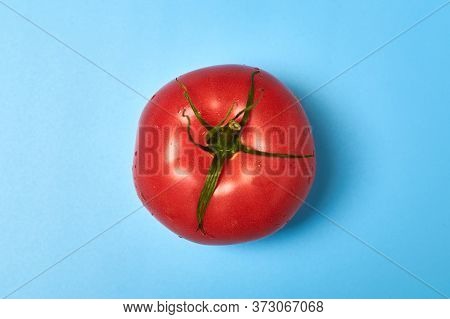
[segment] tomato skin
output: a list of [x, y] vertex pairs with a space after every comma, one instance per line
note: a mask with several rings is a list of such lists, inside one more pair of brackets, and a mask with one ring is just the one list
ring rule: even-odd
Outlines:
[[[160, 89], [147, 104], [141, 116], [134, 158], [133, 173], [137, 193], [149, 211], [165, 226], [183, 238], [202, 244], [233, 244], [257, 239], [268, 235], [283, 227], [294, 215], [308, 194], [314, 178], [316, 162], [315, 158], [299, 159], [276, 158], [237, 152], [226, 164], [206, 211], [204, 222], [206, 235], [197, 230], [196, 208], [209, 166], [212, 160], [212, 155], [193, 145], [186, 133], [186, 120], [182, 115], [183, 108], [190, 117], [194, 139], [205, 144], [204, 135], [205, 131], [193, 114], [177, 82], [173, 80]], [[269, 73], [262, 71], [255, 77], [255, 90], [261, 97], [251, 115], [247, 126], [242, 133], [242, 141], [253, 148], [269, 152], [297, 154], [314, 154], [314, 144], [308, 120], [298, 100], [285, 86]], [[215, 126], [224, 116], [234, 100], [237, 104], [232, 113], [236, 114], [245, 107], [250, 83], [250, 75], [256, 68], [239, 65], [219, 65], [196, 70], [183, 75], [177, 78], [188, 87], [190, 96], [205, 120]], [[282, 143], [265, 131], [270, 130], [283, 132], [287, 128], [296, 129], [297, 135], [303, 134], [302, 142], [287, 138]]]

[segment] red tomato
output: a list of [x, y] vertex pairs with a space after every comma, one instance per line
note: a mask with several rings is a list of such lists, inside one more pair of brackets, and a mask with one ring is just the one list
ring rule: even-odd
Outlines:
[[163, 224], [178, 235], [194, 242], [206, 244], [231, 244], [257, 239], [279, 230], [291, 219], [301, 205], [311, 186], [315, 172], [314, 145], [307, 118], [298, 100], [282, 83], [265, 71], [243, 65], [222, 65], [209, 67], [190, 72], [168, 83], [155, 94], [145, 107], [140, 120], [133, 169], [135, 184], [139, 197], [150, 212]]

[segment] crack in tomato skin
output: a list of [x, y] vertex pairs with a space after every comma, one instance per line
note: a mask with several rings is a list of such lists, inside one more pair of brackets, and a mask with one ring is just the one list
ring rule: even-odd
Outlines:
[[[261, 98], [255, 101], [255, 76], [261, 72], [257, 68], [251, 74], [251, 83], [245, 108], [240, 111], [230, 120], [226, 122], [234, 106], [232, 105], [224, 118], [214, 127], [204, 119], [189, 95], [187, 87], [180, 81], [176, 77], [176, 80], [183, 92], [183, 94], [198, 121], [207, 131], [206, 141], [208, 145], [202, 145], [194, 140], [192, 134], [190, 127], [191, 124], [190, 119], [185, 113], [185, 108], [181, 115], [187, 119], [187, 130], [189, 141], [201, 149], [214, 155], [211, 165], [206, 177], [197, 205], [197, 231], [201, 231], [202, 234], [207, 235], [204, 226], [204, 217], [210, 200], [216, 188], [221, 174], [228, 160], [234, 156], [237, 152], [242, 152], [254, 155], [292, 159], [310, 158], [314, 157], [314, 153], [302, 155], [285, 153], [278, 153], [266, 152], [254, 149], [242, 143], [240, 136], [250, 117], [252, 111], [259, 102]], [[241, 117], [240, 121], [237, 120]]]

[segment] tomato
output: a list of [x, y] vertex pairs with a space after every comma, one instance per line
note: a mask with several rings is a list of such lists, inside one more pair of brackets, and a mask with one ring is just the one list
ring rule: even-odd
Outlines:
[[179, 236], [198, 243], [207, 244], [230, 244], [254, 240], [273, 233], [281, 228], [293, 217], [307, 195], [314, 179], [315, 169], [314, 144], [308, 120], [297, 98], [277, 79], [265, 71], [243, 65], [219, 65], [192, 71], [173, 80], [160, 89], [147, 104], [140, 118], [133, 168], [135, 187], [142, 202], [155, 218]]

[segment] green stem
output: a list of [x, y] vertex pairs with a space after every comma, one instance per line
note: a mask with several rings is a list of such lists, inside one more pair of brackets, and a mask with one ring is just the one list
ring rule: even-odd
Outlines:
[[223, 169], [226, 159], [225, 157], [219, 155], [215, 155], [213, 159], [212, 163], [207, 175], [204, 185], [199, 198], [197, 209], [197, 215], [198, 229], [203, 233], [205, 233], [203, 226], [203, 222], [206, 209], [213, 194], [217, 185], [218, 180]]
[[213, 126], [208, 123], [201, 115], [199, 111], [196, 107], [192, 101], [190, 97], [186, 86], [180, 81], [176, 77], [176, 81], [180, 86], [182, 88], [184, 97], [185, 97], [193, 111], [196, 117], [203, 126], [208, 130], [212, 128]]
[[[284, 158], [307, 158], [314, 157], [314, 154], [298, 155], [294, 154], [274, 153], [266, 152], [254, 149], [242, 143], [240, 137], [242, 130], [249, 120], [252, 109], [256, 106], [261, 98], [260, 95], [255, 102], [255, 86], [254, 77], [261, 71], [257, 70], [251, 73], [251, 83], [245, 108], [240, 111], [231, 119], [225, 124], [232, 111], [234, 103], [228, 111], [223, 119], [215, 126], [210, 125], [207, 121], [203, 119], [200, 113], [192, 101], [188, 93], [186, 86], [177, 79], [176, 80], [182, 89], [184, 96], [188, 102], [198, 120], [207, 129], [206, 141], [207, 145], [200, 144], [194, 141], [190, 126], [190, 118], [186, 115], [184, 109], [182, 114], [187, 120], [187, 129], [189, 141], [201, 149], [215, 155], [214, 156], [205, 180], [200, 196], [197, 207], [197, 219], [198, 229], [205, 235], [204, 224], [204, 217], [209, 203], [217, 186], [218, 181], [226, 161], [230, 158], [237, 152], [241, 151], [245, 153], [261, 156]], [[240, 123], [236, 120], [242, 116]]]
[[184, 117], [187, 119], [187, 130], [189, 141], [203, 150], [208, 152], [212, 152], [210, 148], [207, 146], [197, 143], [193, 138], [190, 126], [191, 125], [190, 118], [189, 116], [185, 115], [185, 110], [184, 108], [182, 115]]
[[243, 144], [241, 144], [239, 150], [245, 153], [262, 156], [272, 157], [285, 158], [309, 158], [314, 157], [314, 154], [298, 155], [294, 154], [276, 153], [266, 152], [254, 149]]
[[235, 120], [240, 117], [243, 113], [248, 112], [250, 112], [259, 102], [261, 98], [258, 98], [255, 102], [248, 106], [243, 109], [236, 114], [233, 118], [233, 120]]
[[229, 109], [228, 110], [224, 118], [215, 126], [209, 130], [208, 129], [207, 137], [210, 137], [217, 133], [222, 127], [222, 126], [228, 118], [232, 111], [236, 103], [233, 103]]
[[241, 121], [239, 124], [240, 124], [242, 128], [246, 125], [249, 119], [251, 109], [253, 108], [252, 105], [254, 106], [254, 82], [254, 78], [256, 74], [261, 73], [259, 72], [261, 71], [257, 70], [251, 74], [251, 86], [248, 95], [245, 111]]
[[219, 126], [223, 125], [230, 115], [233, 109], [236, 104], [236, 102], [233, 102], [229, 109], [228, 110], [225, 116], [216, 126], [217, 127], [221, 127]]

